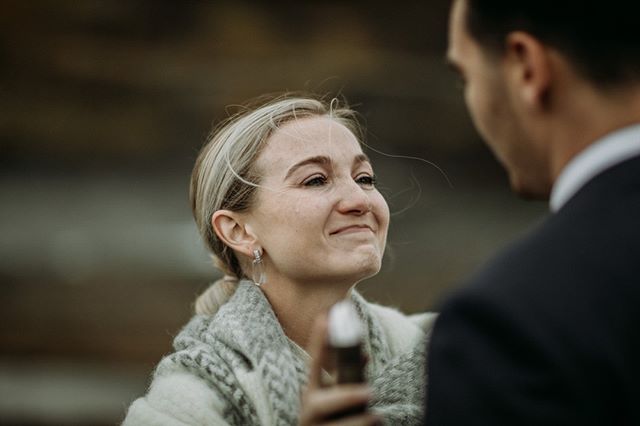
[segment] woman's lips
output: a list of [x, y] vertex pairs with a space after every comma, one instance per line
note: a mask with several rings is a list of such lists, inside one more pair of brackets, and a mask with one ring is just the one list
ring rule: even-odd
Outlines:
[[331, 235], [356, 233], [367, 232], [373, 232], [372, 228], [367, 225], [351, 225], [349, 226], [343, 227], [338, 229], [338, 230], [332, 232]]

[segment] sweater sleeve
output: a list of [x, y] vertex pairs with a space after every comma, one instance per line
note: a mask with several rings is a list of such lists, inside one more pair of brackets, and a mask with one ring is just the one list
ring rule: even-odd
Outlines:
[[156, 376], [147, 394], [132, 403], [122, 426], [175, 426], [228, 425], [222, 415], [224, 407], [224, 403], [212, 389], [201, 379], [196, 376], [185, 371], [175, 371], [165, 375]]

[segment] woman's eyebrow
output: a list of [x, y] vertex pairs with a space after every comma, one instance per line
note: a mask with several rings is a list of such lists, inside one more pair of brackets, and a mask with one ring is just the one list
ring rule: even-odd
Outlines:
[[331, 158], [324, 156], [314, 156], [301, 161], [295, 164], [289, 168], [285, 177], [285, 180], [298, 169], [306, 165], [313, 164], [319, 164], [324, 165], [331, 164]]
[[[331, 159], [326, 156], [315, 156], [303, 160], [297, 163], [290, 167], [285, 176], [285, 180], [289, 178], [296, 170], [306, 165], [312, 164], [329, 165], [332, 163]], [[365, 162], [371, 163], [367, 155], [363, 153], [358, 155], [354, 159], [354, 165], [358, 165]]]
[[354, 164], [358, 165], [365, 162], [371, 164], [371, 162], [369, 158], [366, 154], [362, 153], [362, 154], [357, 155], [354, 160]]

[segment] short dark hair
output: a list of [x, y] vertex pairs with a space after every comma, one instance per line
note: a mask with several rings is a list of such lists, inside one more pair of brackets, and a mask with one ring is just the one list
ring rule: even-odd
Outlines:
[[607, 1], [579, 0], [465, 0], [467, 5], [466, 23], [468, 32], [482, 46], [496, 53], [503, 51], [507, 33], [518, 30], [526, 32], [565, 55], [579, 73], [597, 86], [617, 86], [624, 83], [640, 82], [640, 22], [638, 0], [611, 0]]

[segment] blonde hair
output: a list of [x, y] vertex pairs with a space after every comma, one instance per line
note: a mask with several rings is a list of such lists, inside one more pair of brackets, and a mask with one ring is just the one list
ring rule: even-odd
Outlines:
[[190, 198], [192, 210], [198, 229], [212, 256], [215, 266], [223, 272], [224, 277], [213, 284], [196, 300], [195, 309], [198, 314], [213, 314], [228, 300], [235, 290], [238, 280], [246, 276], [235, 253], [218, 238], [211, 224], [212, 215], [217, 211], [223, 209], [239, 212], [248, 211], [253, 207], [256, 191], [261, 181], [255, 166], [256, 160], [266, 145], [268, 138], [282, 125], [293, 120], [311, 117], [328, 117], [346, 126], [360, 141], [362, 136], [355, 112], [347, 106], [346, 102], [333, 98], [328, 103], [324, 98], [307, 95], [284, 94], [277, 97], [260, 98], [225, 120], [214, 128], [197, 158], [192, 172], [190, 186]]

